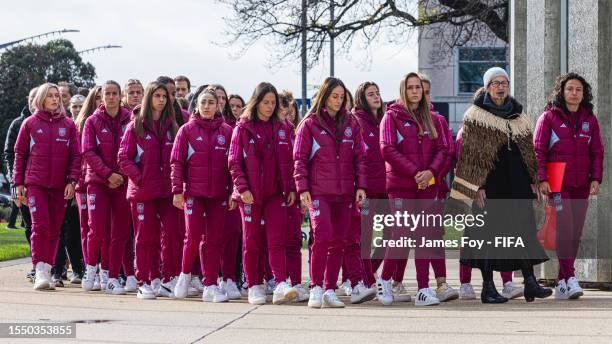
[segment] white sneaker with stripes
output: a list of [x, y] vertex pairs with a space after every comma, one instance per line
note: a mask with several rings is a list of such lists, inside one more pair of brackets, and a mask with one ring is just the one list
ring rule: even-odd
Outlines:
[[435, 292], [430, 288], [421, 288], [417, 293], [415, 297], [415, 306], [425, 306], [438, 305], [441, 301], [435, 296]]

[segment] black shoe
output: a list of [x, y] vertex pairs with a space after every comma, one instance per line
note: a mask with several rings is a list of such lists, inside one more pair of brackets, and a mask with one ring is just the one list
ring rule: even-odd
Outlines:
[[35, 275], [36, 274], [35, 269], [32, 269], [31, 271], [26, 274], [26, 278], [32, 283], [34, 283]]
[[61, 275], [55, 274], [54, 274], [52, 278], [52, 279], [51, 283], [56, 287], [64, 287], [64, 284], [62, 280]]
[[497, 290], [493, 281], [484, 281], [483, 284], [483, 288], [481, 294], [481, 303], [493, 303], [495, 304], [500, 303], [504, 303], [508, 301], [508, 299], [499, 294]]
[[536, 298], [546, 298], [552, 295], [553, 291], [549, 288], [544, 288], [539, 285], [534, 276], [525, 277], [524, 294], [525, 300], [528, 302], [532, 302]]

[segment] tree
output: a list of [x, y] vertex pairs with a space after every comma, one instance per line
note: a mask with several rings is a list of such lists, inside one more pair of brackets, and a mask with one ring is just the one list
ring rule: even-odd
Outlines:
[[44, 45], [34, 44], [21, 45], [6, 51], [0, 57], [0, 143], [3, 149], [8, 126], [13, 119], [19, 115], [21, 110], [26, 104], [26, 99], [30, 89], [46, 82], [69, 81], [77, 86], [88, 87], [93, 87], [96, 74], [94, 66], [89, 63], [84, 63], [71, 42], [65, 39], [51, 40]]
[[301, 0], [218, 0], [232, 8], [234, 15], [225, 19], [227, 27], [226, 32], [229, 38], [224, 44], [238, 48], [238, 56], [242, 54], [258, 41], [269, 38], [275, 47], [271, 51], [271, 57], [274, 62], [285, 62], [299, 56], [301, 45], [300, 35], [304, 29], [307, 33], [308, 68], [316, 65], [327, 42], [331, 38], [340, 43], [338, 53], [347, 54], [352, 46], [356, 37], [366, 50], [376, 41], [383, 39], [391, 43], [404, 43], [408, 34], [419, 28], [435, 28], [440, 43], [450, 48], [463, 45], [474, 41], [497, 40], [508, 41], [508, 0], [333, 0], [334, 20], [330, 21], [330, 9], [333, 1], [310, 0], [308, 6], [308, 19], [305, 28], [301, 24]]

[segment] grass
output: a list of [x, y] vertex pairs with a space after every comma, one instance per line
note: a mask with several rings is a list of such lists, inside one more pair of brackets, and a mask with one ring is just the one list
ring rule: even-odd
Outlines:
[[6, 223], [2, 223], [0, 226], [0, 261], [4, 261], [9, 260], [26, 257], [30, 255], [29, 246], [25, 237], [24, 231], [23, 229], [11, 230], [6, 229]]

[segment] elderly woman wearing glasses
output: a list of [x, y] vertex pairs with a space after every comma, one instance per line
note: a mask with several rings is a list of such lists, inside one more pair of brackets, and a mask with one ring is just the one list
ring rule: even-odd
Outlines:
[[[525, 280], [524, 297], [528, 302], [552, 295], [552, 290], [540, 287], [534, 276], [533, 266], [548, 259], [536, 237], [536, 228], [532, 202], [537, 194], [537, 164], [534, 151], [532, 125], [522, 106], [508, 94], [508, 74], [502, 68], [492, 67], [483, 76], [484, 87], [475, 92], [473, 104], [465, 113], [457, 169], [450, 196], [454, 204], [469, 206], [475, 213], [484, 214], [484, 226], [467, 228], [464, 235], [471, 240], [482, 240], [483, 245], [475, 248], [463, 247], [461, 263], [482, 270], [483, 286], [481, 297], [482, 303], [501, 303], [509, 301], [497, 292], [493, 279], [493, 271], [508, 271], [521, 270]], [[500, 238], [516, 240], [521, 237], [521, 245], [498, 246]]]

